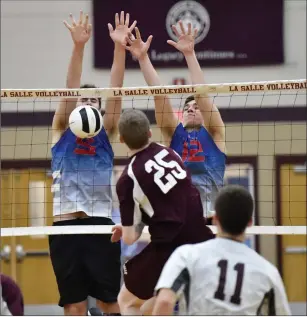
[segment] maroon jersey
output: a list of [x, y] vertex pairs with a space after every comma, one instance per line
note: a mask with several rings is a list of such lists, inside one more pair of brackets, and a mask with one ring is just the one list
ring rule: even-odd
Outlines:
[[124, 170], [118, 181], [116, 188], [119, 200], [122, 225], [127, 226], [137, 225], [142, 222], [149, 226], [149, 231], [152, 242], [158, 242], [193, 243], [204, 241], [206, 228], [203, 216], [202, 204], [198, 190], [194, 187], [181, 159], [176, 152], [171, 149], [155, 143], [151, 143], [148, 147], [132, 156], [129, 163]]

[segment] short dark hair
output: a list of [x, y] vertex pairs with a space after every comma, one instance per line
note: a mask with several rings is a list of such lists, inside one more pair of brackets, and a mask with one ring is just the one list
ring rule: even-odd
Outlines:
[[146, 115], [142, 111], [133, 109], [131, 110], [127, 110], [123, 112], [119, 120], [118, 126], [120, 135], [127, 146], [131, 149], [136, 150], [141, 148], [145, 146], [149, 141], [149, 137], [150, 123]]
[[217, 196], [215, 203], [215, 211], [222, 230], [229, 234], [234, 235], [239, 235], [243, 233], [247, 227], [249, 222], [252, 218], [254, 206], [253, 198], [248, 190], [241, 186], [235, 185], [228, 185], [221, 190]]
[[194, 95], [191, 95], [187, 97], [184, 103], [184, 106], [191, 101], [195, 100], [195, 99]]
[[[84, 84], [79, 88], [83, 89], [92, 88], [99, 88], [97, 87], [93, 84]], [[99, 105], [99, 109], [101, 109], [101, 98], [98, 98]]]

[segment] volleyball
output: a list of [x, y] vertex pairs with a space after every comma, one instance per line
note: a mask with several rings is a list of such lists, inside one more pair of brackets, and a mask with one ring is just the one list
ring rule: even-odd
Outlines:
[[69, 120], [69, 126], [71, 130], [77, 137], [82, 138], [91, 138], [97, 135], [101, 131], [103, 124], [102, 116], [99, 110], [91, 106], [86, 105], [82, 105], [74, 109], [70, 115]]

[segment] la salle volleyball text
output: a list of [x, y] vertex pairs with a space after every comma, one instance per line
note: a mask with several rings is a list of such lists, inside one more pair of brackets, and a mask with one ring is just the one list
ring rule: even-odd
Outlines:
[[[198, 85], [194, 87], [163, 88], [158, 88], [146, 89], [142, 88], [138, 89], [93, 89], [87, 89], [90, 96], [101, 97], [115, 96], [141, 96], [182, 94], [193, 94], [202, 93], [202, 89], [198, 90], [199, 86], [203, 85]], [[253, 84], [245, 85], [236, 84], [232, 85], [231, 84], [221, 85], [208, 85], [208, 93], [213, 93], [221, 91], [226, 92], [238, 92], [261, 91], [293, 90], [294, 89], [300, 90], [307, 89], [307, 81], [297, 81], [299, 82], [283, 83]], [[1, 91], [1, 98], [33, 98], [64, 97], [71, 98], [84, 96], [82, 95], [80, 90], [66, 91], [62, 90], [46, 91], [29, 91], [25, 90], [21, 91], [16, 90], [14, 91], [5, 91]]]
[[44, 91], [40, 92], [26, 91], [13, 91], [8, 93], [6, 92], [1, 92], [1, 98], [11, 97], [14, 98], [18, 97], [19, 98], [29, 98], [34, 97], [32, 98], [39, 97], [81, 97], [82, 95], [77, 91], [50, 91], [52, 92]]
[[123, 91], [121, 90], [114, 90], [113, 93], [114, 96], [131, 96], [146, 95], [153, 94], [157, 95], [162, 94], [160, 95], [173, 94], [180, 94], [184, 93], [188, 94], [195, 93], [197, 92], [195, 88], [193, 87], [191, 88], [180, 88], [160, 89], [140, 89]]
[[262, 91], [267, 90], [271, 91], [276, 90], [282, 90], [301, 89], [306, 89], [307, 87], [307, 82], [303, 82], [299, 83], [295, 82], [297, 83], [290, 83], [282, 84], [284, 83], [276, 84], [266, 84], [268, 85], [258, 84], [245, 85], [237, 86], [239, 85], [230, 86], [230, 92], [251, 91]]

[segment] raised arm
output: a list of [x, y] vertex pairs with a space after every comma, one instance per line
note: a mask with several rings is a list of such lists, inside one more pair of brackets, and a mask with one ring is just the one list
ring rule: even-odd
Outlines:
[[[195, 38], [197, 34], [197, 29], [192, 30], [191, 22], [188, 24], [188, 28], [186, 31], [182, 23], [183, 22], [179, 21], [180, 32], [173, 24], [172, 28], [174, 32], [178, 38], [178, 41], [176, 42], [169, 40], [168, 43], [184, 54], [188, 67], [192, 82], [192, 84], [205, 84], [205, 81], [203, 72], [196, 57], [194, 49], [194, 44]], [[205, 126], [220, 149], [224, 152], [225, 150], [225, 126], [218, 109], [211, 99], [206, 93], [201, 95], [196, 95], [195, 98], [203, 117]]]
[[[114, 43], [114, 55], [113, 62], [111, 70], [110, 83], [110, 87], [119, 88], [123, 86], [125, 66], [125, 62], [126, 54], [124, 45], [126, 45], [127, 37], [129, 33], [133, 30], [136, 24], [136, 20], [129, 28], [129, 24], [130, 16], [128, 12], [125, 17], [123, 10], [120, 15], [116, 12], [115, 19], [115, 30], [110, 23], [108, 24], [109, 32], [110, 36]], [[118, 122], [122, 109], [122, 101], [121, 97], [111, 97], [106, 100], [105, 112], [104, 117], [104, 127], [108, 135], [113, 134], [116, 130]]]
[[[151, 42], [153, 37], [149, 36], [146, 42], [143, 42], [138, 28], [135, 28], [136, 32], [136, 38], [132, 37], [128, 38], [128, 44], [131, 46], [126, 46], [126, 49], [130, 51], [133, 56], [139, 61], [140, 67], [145, 79], [146, 83], [150, 86], [157, 86], [161, 85], [160, 79], [156, 71], [153, 66], [147, 53]], [[173, 110], [168, 97], [166, 96], [154, 96], [155, 106], [155, 115], [157, 124], [159, 128], [160, 128], [165, 139], [168, 140], [172, 137], [177, 125], [178, 120]]]
[[[71, 21], [71, 26], [64, 20], [64, 24], [67, 28], [70, 31], [74, 46], [68, 69], [66, 84], [66, 88], [80, 88], [82, 69], [82, 65], [85, 45], [89, 39], [91, 35], [92, 26], [88, 23], [89, 21], [88, 15], [84, 16], [82, 11], [80, 11], [80, 17], [78, 23], [75, 20], [71, 13], [70, 15]], [[59, 104], [54, 115], [52, 126], [52, 144], [55, 144], [59, 139], [66, 128], [67, 128], [69, 116], [76, 106], [77, 99], [62, 99]]]

